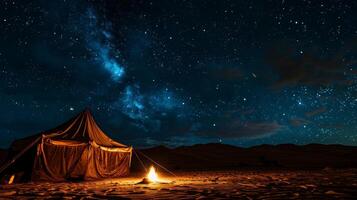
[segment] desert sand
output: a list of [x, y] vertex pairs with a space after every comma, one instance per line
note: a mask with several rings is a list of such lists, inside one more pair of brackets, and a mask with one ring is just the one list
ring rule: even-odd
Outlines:
[[345, 170], [337, 170], [327, 169], [316, 171], [216, 171], [176, 172], [177, 177], [171, 176], [166, 176], [159, 172], [160, 180], [166, 183], [136, 184], [142, 180], [144, 174], [132, 174], [128, 177], [117, 179], [71, 183], [66, 182], [58, 183], [26, 183], [0, 186], [0, 199], [111, 199], [352, 199], [357, 196], [357, 169]]

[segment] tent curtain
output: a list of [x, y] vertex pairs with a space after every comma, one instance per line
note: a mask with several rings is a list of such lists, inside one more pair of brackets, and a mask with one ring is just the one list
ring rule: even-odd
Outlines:
[[37, 154], [36, 156], [32, 174], [32, 180], [37, 181], [63, 181], [71, 179], [81, 178], [85, 180], [90, 180], [102, 178], [113, 178], [122, 176], [128, 174], [130, 169], [132, 147], [116, 148], [103, 147], [93, 142], [87, 143], [65, 140], [53, 140], [43, 137], [42, 142], [37, 147]]
[[38, 144], [36, 156], [32, 174], [32, 180], [64, 181], [69, 178], [78, 178], [84, 175], [83, 170], [83, 166], [85, 166], [87, 161], [86, 156], [88, 152], [87, 144], [83, 143], [73, 144], [68, 145], [58, 144], [58, 142], [48, 141], [42, 140], [41, 144]]
[[85, 176], [85, 180], [89, 180], [101, 178], [111, 178], [123, 176], [128, 174], [130, 169], [131, 157], [132, 147], [122, 148], [113, 148], [103, 147], [93, 143], [89, 146], [88, 165], [87, 170]]

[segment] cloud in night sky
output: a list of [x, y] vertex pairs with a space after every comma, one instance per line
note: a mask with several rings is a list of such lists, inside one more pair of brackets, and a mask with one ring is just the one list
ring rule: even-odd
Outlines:
[[305, 112], [305, 116], [309, 117], [313, 117], [314, 116], [319, 115], [327, 111], [328, 110], [324, 107], [320, 107], [322, 108], [318, 108], [307, 112]]
[[284, 129], [285, 127], [281, 125], [276, 122], [257, 122], [249, 121], [233, 120], [217, 125], [212, 129], [204, 130], [200, 130], [194, 133], [197, 135], [206, 137], [227, 138], [235, 139], [244, 138], [260, 138], [275, 134]]
[[267, 60], [268, 62], [278, 74], [278, 80], [274, 83], [274, 87], [281, 88], [281, 87], [299, 85], [325, 86], [337, 84], [350, 84], [348, 73], [350, 73], [351, 61], [346, 60], [346, 57], [339, 53], [332, 56], [323, 57], [304, 52], [300, 53], [296, 53], [293, 49], [281, 46], [270, 50], [267, 56]]
[[217, 69], [213, 69], [209, 72], [213, 75], [212, 76], [218, 79], [229, 81], [237, 81], [241, 80], [244, 76], [243, 72], [240, 69], [231, 67], [224, 67], [226, 68]]
[[311, 123], [311, 121], [301, 118], [293, 118], [289, 120], [289, 122], [291, 125], [296, 127], [306, 125], [310, 123]]

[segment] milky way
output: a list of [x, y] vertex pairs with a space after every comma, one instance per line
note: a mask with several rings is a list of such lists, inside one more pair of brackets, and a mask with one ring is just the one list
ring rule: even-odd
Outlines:
[[332, 0], [316, 1], [237, 1], [229, 0], [215, 1], [211, 0], [183, 1], [174, 0], [136, 1], [99, 0], [53, 1], [36, 0], [27, 2], [3, 0], [1, 4], [0, 24], [2, 36], [0, 42], [0, 123], [1, 146], [6, 147], [15, 139], [31, 135], [55, 126], [89, 106], [104, 131], [123, 142], [137, 146], [148, 146], [162, 144], [175, 146], [199, 143], [218, 142], [246, 146], [264, 144], [293, 143], [297, 144], [316, 143], [334, 143], [357, 145], [357, 79], [356, 75], [357, 37], [357, 3], [353, 1], [336, 1]]
[[84, 38], [86, 38], [89, 47], [93, 54], [93, 56], [98, 62], [98, 64], [102, 66], [110, 73], [113, 80], [116, 81], [120, 80], [124, 74], [124, 68], [120, 65], [116, 59], [119, 55], [113, 52], [113, 46], [111, 43], [111, 38], [112, 36], [107, 27], [102, 27], [98, 26], [97, 16], [90, 7], [87, 12], [84, 16], [81, 16], [82, 19], [81, 24], [78, 24], [77, 27], [83, 26], [84, 30], [82, 33]]

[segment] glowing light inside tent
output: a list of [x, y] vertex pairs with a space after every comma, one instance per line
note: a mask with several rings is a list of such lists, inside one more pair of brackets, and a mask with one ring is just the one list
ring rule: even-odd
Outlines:
[[14, 181], [15, 175], [12, 175], [9, 180], [8, 183], [8, 184], [12, 184]]
[[151, 182], [157, 182], [159, 181], [158, 176], [154, 167], [152, 166], [151, 166], [148, 174], [147, 175], [148, 180]]

